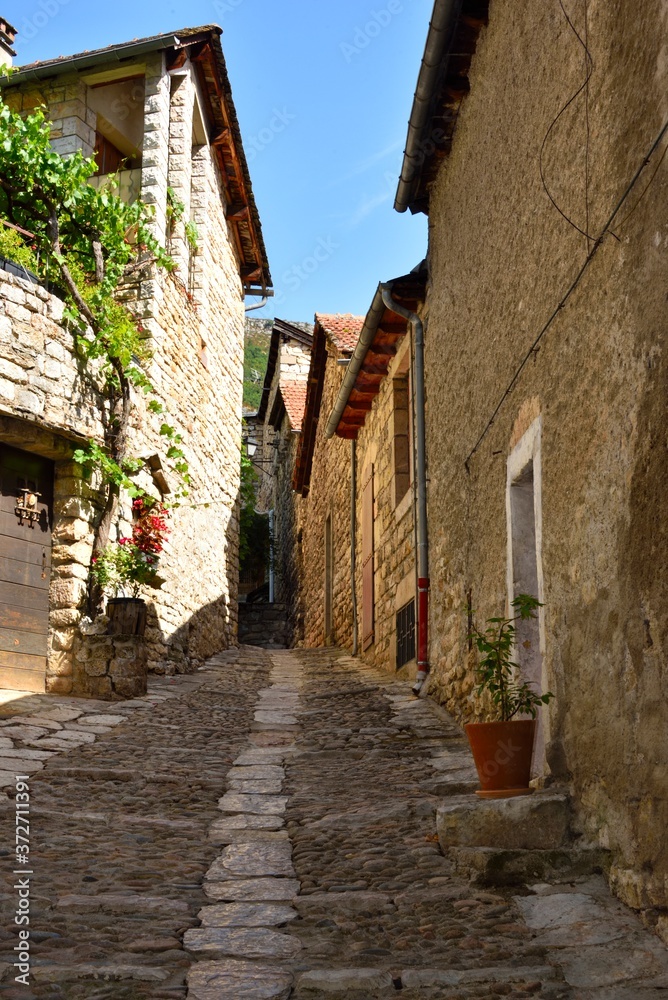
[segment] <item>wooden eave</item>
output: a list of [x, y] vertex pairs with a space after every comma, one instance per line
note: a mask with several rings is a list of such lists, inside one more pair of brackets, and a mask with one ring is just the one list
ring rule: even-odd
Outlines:
[[[362, 363], [335, 431], [339, 438], [356, 439], [379, 393], [400, 343], [408, 328], [408, 321], [386, 307], [380, 317], [373, 339]], [[411, 274], [394, 282], [392, 289], [392, 295], [396, 302], [413, 312], [417, 311], [424, 297], [425, 280]]]
[[265, 417], [269, 398], [274, 378], [280, 343], [281, 339], [285, 343], [293, 340], [308, 348], [312, 348], [313, 336], [283, 320], [275, 318], [272, 329], [266, 369], [260, 404], [257, 414], [258, 421], [263, 422]]
[[[269, 290], [272, 284], [259, 218], [252, 192], [248, 168], [242, 144], [240, 131], [233, 104], [219, 37], [209, 32], [205, 37], [195, 36], [186, 40], [183, 47], [188, 49], [191, 60], [196, 69], [201, 89], [208, 104], [209, 119], [212, 124], [211, 145], [218, 163], [223, 183], [226, 206], [226, 217], [233, 236], [240, 263], [240, 275], [246, 293]], [[176, 49], [172, 58], [178, 59], [181, 49]]]

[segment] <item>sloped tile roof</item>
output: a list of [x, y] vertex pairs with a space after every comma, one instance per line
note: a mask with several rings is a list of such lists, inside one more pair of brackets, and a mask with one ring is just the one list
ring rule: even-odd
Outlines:
[[220, 166], [227, 204], [247, 208], [247, 217], [242, 214], [229, 217], [241, 261], [240, 273], [245, 287], [267, 290], [272, 284], [260, 220], [252, 189], [251, 181], [220, 38], [223, 30], [215, 24], [183, 29], [80, 53], [32, 63], [18, 67], [9, 79], [3, 81], [3, 90], [34, 80], [69, 72], [88, 70], [113, 59], [120, 65], [125, 61], [153, 51], [179, 52], [196, 45], [200, 50], [196, 56], [197, 74], [205, 96], [213, 134], [218, 138], [211, 144]]
[[349, 314], [325, 314], [315, 313], [315, 323], [319, 323], [340, 351], [352, 353], [356, 346], [366, 317]]
[[284, 405], [293, 431], [301, 431], [306, 404], [307, 386], [307, 376], [300, 380], [281, 378], [280, 383], [280, 390]]

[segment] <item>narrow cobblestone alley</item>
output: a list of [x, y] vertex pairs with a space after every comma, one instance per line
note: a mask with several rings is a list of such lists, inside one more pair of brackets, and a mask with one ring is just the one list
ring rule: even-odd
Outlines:
[[668, 988], [668, 951], [630, 912], [610, 897], [601, 875], [546, 879], [530, 885], [496, 886], [474, 882], [443, 856], [436, 837], [435, 810], [445, 797], [474, 788], [472, 765], [460, 729], [429, 699], [415, 700], [408, 685], [372, 670], [336, 650], [270, 652], [244, 646], [214, 658], [197, 675], [153, 679], [147, 698], [112, 704], [36, 696], [2, 706], [0, 718], [0, 778], [4, 784], [30, 769], [30, 986], [15, 984], [17, 881], [14, 842], [14, 791], [3, 801], [3, 914], [0, 987], [9, 1000], [142, 1000], [186, 997], [190, 1000], [326, 1000], [380, 1000], [400, 993], [409, 1000], [475, 1000], [492, 997], [556, 1000], [659, 1000]]

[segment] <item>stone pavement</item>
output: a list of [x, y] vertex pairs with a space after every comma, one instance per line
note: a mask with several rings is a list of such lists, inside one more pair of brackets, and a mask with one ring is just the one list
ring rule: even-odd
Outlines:
[[114, 705], [32, 696], [0, 709], [0, 753], [14, 751], [0, 766], [13, 783], [15, 773], [30, 774], [30, 986], [15, 984], [17, 884], [14, 838], [15, 795], [11, 785], [2, 805], [3, 921], [0, 938], [0, 994], [11, 1000], [145, 1000], [171, 997], [192, 1000], [326, 1000], [380, 1000], [401, 991], [406, 1000], [537, 997], [552, 1000], [662, 1000], [668, 988], [668, 950], [609, 894], [601, 877], [553, 878], [529, 885], [492, 886], [468, 879], [440, 850], [435, 833], [435, 811], [446, 795], [470, 789], [473, 773], [460, 730], [429, 699], [413, 700], [408, 684], [399, 683], [334, 650], [273, 652], [244, 647], [219, 655], [194, 676], [155, 679], [146, 698]]

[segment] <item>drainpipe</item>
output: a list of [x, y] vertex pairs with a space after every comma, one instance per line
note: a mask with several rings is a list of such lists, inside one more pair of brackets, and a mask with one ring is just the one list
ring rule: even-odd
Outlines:
[[264, 294], [260, 302], [259, 303], [247, 306], [244, 307], [246, 313], [250, 311], [256, 310], [264, 307], [267, 303], [268, 299], [268, 295]]
[[352, 653], [355, 657], [358, 653], [358, 616], [356, 592], [356, 506], [357, 472], [356, 440], [352, 439], [351, 444], [351, 526], [350, 530], [351, 542], [351, 585], [353, 620]]
[[427, 517], [425, 419], [424, 368], [424, 331], [422, 322], [418, 315], [397, 303], [392, 297], [392, 283], [381, 285], [382, 299], [385, 306], [411, 323], [413, 331], [415, 350], [415, 410], [416, 472], [417, 500], [418, 632], [417, 655], [417, 678], [412, 692], [418, 696], [429, 672], [428, 649], [429, 579], [429, 561]]

